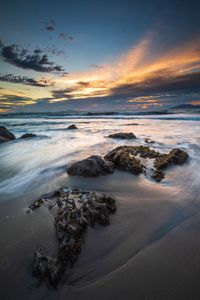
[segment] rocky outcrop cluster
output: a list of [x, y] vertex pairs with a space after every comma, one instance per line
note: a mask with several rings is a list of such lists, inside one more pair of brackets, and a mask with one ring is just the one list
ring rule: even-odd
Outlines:
[[157, 182], [161, 181], [165, 176], [164, 170], [171, 165], [183, 164], [188, 158], [188, 154], [184, 150], [176, 148], [166, 154], [163, 154], [152, 149], [146, 146], [125, 146], [127, 145], [117, 147], [111, 151], [103, 158], [99, 156], [92, 156], [80, 161], [73, 164], [67, 169], [68, 175], [74, 175], [87, 177], [91, 177], [109, 174], [113, 172], [115, 168], [125, 171], [128, 171], [132, 173], [137, 175], [142, 173], [146, 174], [147, 168], [144, 161], [147, 160], [153, 159], [153, 166], [151, 170], [152, 176]]
[[97, 223], [104, 225], [109, 225], [110, 220], [109, 219], [110, 214], [116, 212], [116, 205], [114, 199], [106, 195], [98, 193], [76, 189], [62, 188], [54, 192], [44, 195], [33, 203], [28, 209], [29, 212], [38, 208], [44, 204], [48, 205], [49, 209], [54, 216], [56, 233], [58, 242], [57, 252], [55, 256], [49, 256], [39, 247], [35, 250], [33, 258], [33, 274], [41, 281], [45, 281], [56, 287], [59, 282], [64, 271], [68, 263], [73, 264], [77, 259], [80, 253], [84, 239], [84, 234], [87, 226], [93, 226]]

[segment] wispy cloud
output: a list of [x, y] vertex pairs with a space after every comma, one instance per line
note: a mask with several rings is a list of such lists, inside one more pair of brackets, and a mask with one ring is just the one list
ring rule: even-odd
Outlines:
[[24, 106], [36, 103], [32, 98], [28, 97], [23, 93], [13, 90], [11, 91], [10, 89], [9, 91], [2, 88], [0, 90], [0, 112], [6, 112], [14, 109], [20, 106]]
[[44, 51], [41, 49], [37, 48], [31, 53], [26, 49], [21, 49], [18, 45], [14, 44], [10, 45], [7, 46], [2, 44], [0, 48], [0, 57], [6, 62], [23, 69], [28, 69], [33, 70], [39, 72], [48, 72], [46, 73], [52, 72], [61, 73], [65, 71], [63, 67], [54, 63], [54, 62], [50, 61], [48, 55], [43, 53]]
[[154, 48], [154, 36], [150, 35], [141, 41], [132, 49], [115, 60], [115, 63], [102, 65], [102, 68], [94, 68], [91, 71], [74, 73], [57, 80], [57, 85], [66, 87], [52, 92], [54, 101], [62, 101], [68, 99], [75, 99], [107, 97], [108, 99], [119, 98], [128, 99], [141, 96], [151, 96], [166, 93], [195, 93], [200, 92], [200, 62], [199, 41], [195, 41], [161, 53]]
[[12, 74], [3, 74], [5, 75], [0, 74], [0, 81], [2, 81], [12, 83], [27, 85], [39, 87], [49, 87], [54, 85], [55, 83], [52, 81], [48, 79], [44, 78], [42, 78], [38, 80], [24, 76], [19, 76]]

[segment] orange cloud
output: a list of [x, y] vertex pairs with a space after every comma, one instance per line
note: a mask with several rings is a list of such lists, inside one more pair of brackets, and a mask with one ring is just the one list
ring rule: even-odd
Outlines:
[[200, 105], [200, 100], [196, 100], [194, 101], [190, 102], [194, 105]]
[[[200, 70], [199, 41], [193, 41], [187, 44], [180, 46], [165, 53], [158, 54], [155, 59], [155, 51], [153, 45], [153, 40], [154, 36], [151, 35], [146, 37], [128, 52], [122, 55], [111, 64], [106, 64], [101, 68], [96, 68], [96, 69], [83, 72], [77, 72], [55, 80], [57, 85], [61, 90], [64, 87], [69, 90], [63, 94], [61, 98], [52, 99], [52, 101], [60, 101], [68, 99], [75, 99], [99, 97], [112, 96], [113, 90], [124, 85], [127, 85], [144, 83], [144, 85], [154, 78], [158, 78], [166, 80], [176, 78]], [[150, 99], [151, 103], [155, 103], [157, 99]], [[134, 99], [134, 101], [130, 100], [129, 102], [136, 102]]]

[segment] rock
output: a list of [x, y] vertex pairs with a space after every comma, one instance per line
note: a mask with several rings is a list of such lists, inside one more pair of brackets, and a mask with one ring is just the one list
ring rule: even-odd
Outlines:
[[107, 160], [111, 160], [111, 162], [114, 156], [115, 158], [116, 153], [118, 153], [120, 151], [128, 153], [132, 156], [138, 156], [138, 155], [143, 158], [157, 158], [160, 154], [161, 153], [154, 151], [156, 150], [151, 150], [149, 147], [140, 145], [141, 146], [128, 146], [124, 145], [126, 146], [121, 146], [117, 147], [110, 152], [104, 157]]
[[61, 271], [61, 266], [59, 263], [57, 258], [48, 256], [41, 248], [37, 247], [34, 253], [33, 260], [33, 275], [35, 276], [41, 281], [48, 279], [50, 284], [54, 287], [56, 287], [61, 277], [62, 272]]
[[114, 162], [115, 167], [122, 170], [128, 171], [134, 174], [139, 174], [143, 172], [143, 167], [139, 159], [135, 158], [134, 155], [135, 147], [129, 146], [122, 146], [114, 149], [110, 152], [104, 157], [105, 159], [111, 161], [113, 164]]
[[164, 173], [163, 170], [164, 169], [173, 164], [178, 165], [182, 164], [187, 160], [188, 156], [187, 152], [178, 148], [176, 148], [172, 150], [167, 154], [160, 154], [160, 156], [156, 158], [156, 159], [154, 162], [155, 172], [154, 170], [153, 178], [157, 180], [157, 181], [161, 181], [164, 177]]
[[137, 123], [129, 123], [122, 125], [123, 126], [136, 126], [140, 124]]
[[185, 162], [189, 155], [184, 151], [180, 149], [174, 149], [167, 154], [163, 154], [149, 148], [150, 147], [139, 145], [141, 146], [121, 146], [114, 149], [105, 156], [104, 158], [109, 161], [113, 162], [116, 168], [123, 170], [128, 171], [134, 174], [139, 174], [143, 172], [146, 174], [146, 168], [140, 160], [141, 159], [154, 159], [154, 164], [153, 162], [154, 167], [152, 175], [152, 178], [159, 182], [166, 176], [163, 170], [167, 167], [172, 164], [181, 164]]
[[66, 188], [62, 188], [54, 192], [43, 195], [40, 199], [36, 200], [29, 208], [30, 210], [35, 209], [47, 203], [50, 203], [49, 207], [50, 211], [53, 210], [54, 219], [58, 245], [57, 254], [53, 256], [47, 255], [41, 248], [37, 247], [34, 253], [33, 260], [33, 275], [37, 277], [41, 281], [47, 281], [54, 287], [56, 287], [60, 280], [62, 275], [63, 274], [68, 263], [74, 264], [78, 257], [81, 251], [82, 245], [84, 241], [84, 237], [87, 226], [93, 226], [97, 223], [104, 225], [109, 225], [109, 214], [116, 212], [116, 204], [114, 199], [106, 195], [98, 193], [76, 189], [70, 190]]
[[9, 141], [14, 140], [15, 140], [15, 138], [14, 134], [11, 133], [6, 127], [0, 126], [0, 143]]
[[152, 178], [156, 180], [158, 182], [162, 181], [161, 180], [165, 178], [165, 174], [162, 170], [156, 169], [154, 169], [152, 174]]
[[119, 133], [111, 134], [108, 136], [109, 138], [120, 139], [136, 139], [136, 136], [131, 132], [129, 133]]
[[156, 142], [148, 138], [145, 138], [145, 143], [150, 143], [151, 144]]
[[177, 148], [172, 150], [167, 154], [162, 154], [155, 160], [154, 165], [155, 168], [158, 169], [162, 170], [169, 166], [169, 165], [174, 164], [181, 164], [185, 162], [188, 157], [188, 154], [184, 151], [180, 149]]
[[30, 133], [28, 133], [23, 135], [19, 138], [21, 139], [32, 138], [37, 137], [37, 135]]
[[113, 173], [114, 165], [113, 163], [104, 159], [100, 156], [93, 155], [83, 160], [77, 162], [73, 164], [68, 168], [67, 169], [67, 173], [70, 175], [82, 176], [87, 177], [94, 177], [108, 174]]
[[79, 128], [75, 127], [77, 126], [73, 124], [69, 126], [68, 125], [67, 130], [74, 130]]

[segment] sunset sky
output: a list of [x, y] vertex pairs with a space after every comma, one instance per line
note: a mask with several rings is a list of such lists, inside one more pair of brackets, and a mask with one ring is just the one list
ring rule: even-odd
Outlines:
[[14, 1], [8, 0], [1, 4], [0, 23], [0, 112], [34, 112], [78, 110], [93, 111], [138, 111], [163, 109], [183, 103], [200, 104], [200, 2], [196, 0], [187, 1], [183, 0], [166, 1], [156, 0], [152, 1], [144, 0], [110, 0], [38, 1]]

